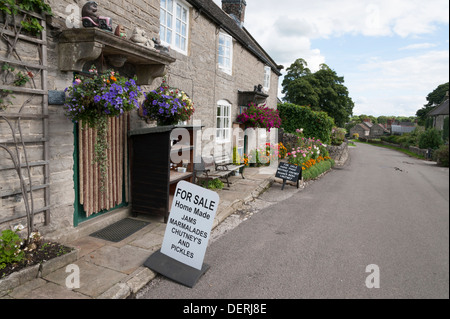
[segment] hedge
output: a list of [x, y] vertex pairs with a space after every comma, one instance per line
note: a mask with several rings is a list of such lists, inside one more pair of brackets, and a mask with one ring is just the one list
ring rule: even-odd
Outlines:
[[304, 129], [303, 133], [305, 137], [313, 137], [320, 140], [328, 145], [331, 141], [332, 130], [335, 125], [333, 118], [329, 117], [326, 112], [320, 112], [311, 110], [311, 108], [306, 106], [300, 106], [288, 103], [286, 103], [277, 105], [282, 123], [281, 127], [283, 128], [286, 133], [295, 133], [297, 129], [303, 128]]

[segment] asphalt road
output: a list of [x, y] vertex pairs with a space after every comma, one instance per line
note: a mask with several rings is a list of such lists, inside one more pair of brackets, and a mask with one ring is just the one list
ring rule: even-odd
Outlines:
[[[256, 202], [257, 213], [210, 244], [204, 261], [212, 266], [193, 289], [187, 288], [163, 277], [156, 279], [140, 292], [137, 298], [148, 299], [172, 298], [187, 299], [241, 299], [382, 298], [449, 298], [449, 170], [407, 156], [395, 151], [362, 144], [351, 150], [351, 161], [343, 168], [333, 170], [301, 191], [288, 186], [281, 192], [281, 185], [276, 184]], [[379, 288], [368, 289], [367, 283], [371, 286], [379, 284]]]

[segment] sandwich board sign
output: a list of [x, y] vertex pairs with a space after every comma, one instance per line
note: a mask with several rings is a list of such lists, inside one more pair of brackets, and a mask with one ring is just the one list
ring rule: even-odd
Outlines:
[[281, 162], [278, 168], [276, 173], [276, 177], [279, 178], [283, 179], [283, 183], [282, 188], [283, 191], [287, 181], [293, 182], [297, 184], [297, 188], [299, 188], [299, 181], [302, 177], [302, 167], [283, 162]]
[[217, 193], [185, 181], [180, 181], [177, 186], [174, 196], [168, 221], [161, 249], [150, 257], [143, 265], [173, 280], [192, 288], [198, 280], [210, 267], [203, 263], [212, 227], [219, 203], [220, 199]]

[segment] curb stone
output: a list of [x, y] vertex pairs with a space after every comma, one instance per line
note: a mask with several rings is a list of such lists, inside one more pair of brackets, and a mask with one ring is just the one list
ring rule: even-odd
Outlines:
[[56, 270], [75, 262], [78, 258], [78, 250], [72, 247], [68, 247], [74, 249], [74, 250], [66, 254], [49, 260], [39, 264], [33, 266], [27, 267], [17, 272], [15, 272], [4, 278], [0, 280], [0, 297], [4, 296], [9, 293], [9, 292], [31, 280], [39, 278], [42, 278]]

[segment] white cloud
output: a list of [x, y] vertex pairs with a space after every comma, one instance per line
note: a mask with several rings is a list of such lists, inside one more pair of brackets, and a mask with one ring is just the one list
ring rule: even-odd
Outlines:
[[[449, 23], [449, 0], [374, 0], [370, 1], [350, 0], [320, 0], [316, 1], [296, 0], [246, 0], [247, 4], [245, 26], [252, 35], [277, 63], [289, 67], [296, 59], [301, 58], [307, 60], [309, 69], [316, 71], [321, 63], [327, 63], [327, 58], [320, 49], [313, 46], [311, 41], [315, 39], [328, 39], [347, 36], [355, 36], [345, 38], [349, 57], [352, 44], [351, 40], [361, 36], [392, 39], [396, 37], [413, 39], [420, 38], [419, 43], [393, 49], [392, 53], [397, 52], [395, 59], [384, 56], [376, 57], [370, 60], [354, 60], [353, 69], [340, 71], [345, 77], [346, 84], [356, 105], [354, 112], [376, 115], [391, 114], [395, 111], [403, 115], [412, 115], [426, 103], [425, 97], [439, 85], [448, 81], [449, 52], [441, 50], [427, 51], [438, 47], [425, 38]], [[342, 70], [343, 66], [336, 63], [336, 65], [328, 65], [333, 69]], [[345, 60], [346, 56], [340, 57], [334, 56], [334, 61]], [[220, 7], [222, 0], [214, 0]]]
[[379, 58], [374, 58], [359, 67], [359, 72], [346, 77], [346, 84], [355, 100], [356, 107], [353, 113], [357, 114], [386, 115], [390, 115], [395, 113], [407, 116], [415, 115], [416, 111], [423, 107], [426, 102], [426, 96], [441, 84], [448, 82], [449, 76], [449, 51], [431, 51], [417, 56], [410, 56], [393, 60], [383, 60]]
[[437, 46], [437, 44], [429, 43], [419, 43], [415, 44], [409, 45], [405, 47], [399, 48], [399, 51], [407, 50], [411, 50], [426, 49], [433, 48]]
[[[294, 62], [302, 54], [317, 57], [317, 50], [308, 46], [305, 38], [310, 39], [326, 38], [346, 35], [385, 36], [397, 35], [403, 37], [422, 35], [435, 31], [436, 24], [449, 22], [449, 2], [445, 0], [373, 0], [369, 2], [357, 0], [320, 0], [316, 1], [296, 0], [247, 0], [245, 26], [255, 38], [278, 63]], [[215, 3], [221, 6], [221, 0], [214, 0]], [[304, 53], [309, 50], [316, 50], [308, 54]]]

